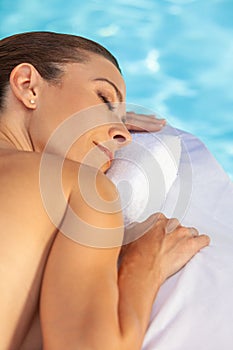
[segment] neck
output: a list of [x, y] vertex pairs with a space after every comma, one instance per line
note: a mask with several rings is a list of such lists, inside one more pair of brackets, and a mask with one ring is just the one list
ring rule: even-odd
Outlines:
[[0, 149], [13, 149], [21, 151], [34, 151], [33, 145], [30, 138], [25, 121], [26, 118], [18, 111], [15, 113], [10, 114], [4, 113], [4, 115], [0, 115]]

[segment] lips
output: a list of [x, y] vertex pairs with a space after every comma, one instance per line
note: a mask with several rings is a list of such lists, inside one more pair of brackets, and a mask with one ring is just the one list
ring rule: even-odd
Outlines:
[[107, 148], [102, 145], [95, 142], [93, 142], [101, 151], [105, 153], [110, 160], [113, 160], [113, 153]]

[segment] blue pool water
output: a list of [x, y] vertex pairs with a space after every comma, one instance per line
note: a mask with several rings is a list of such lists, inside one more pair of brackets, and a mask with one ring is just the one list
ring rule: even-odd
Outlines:
[[227, 0], [92, 0], [88, 1], [78, 0], [13, 0], [0, 0], [0, 38], [19, 32], [35, 30], [47, 30], [78, 34], [100, 42], [110, 50], [118, 58], [127, 84], [128, 94], [128, 101], [148, 108], [167, 118], [168, 122], [174, 126], [193, 133], [202, 139], [233, 180], [233, 23], [233, 0]]

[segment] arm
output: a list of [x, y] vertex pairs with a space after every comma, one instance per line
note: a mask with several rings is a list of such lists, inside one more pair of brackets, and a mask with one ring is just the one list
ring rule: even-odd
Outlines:
[[[129, 350], [140, 349], [147, 326], [152, 304], [160, 286], [166, 278], [178, 270], [200, 249], [209, 243], [206, 236], [201, 236], [194, 238], [189, 235], [188, 230], [180, 227], [170, 234], [165, 236], [167, 220], [163, 215], [160, 219], [155, 221], [153, 216], [148, 230], [148, 219], [144, 226], [139, 224], [138, 229], [146, 234], [136, 241], [131, 243], [126, 247], [119, 272], [117, 268], [117, 261], [119, 253], [119, 248], [95, 248], [81, 245], [59, 233], [53, 245], [44, 276], [41, 298], [41, 314], [44, 350], [75, 349], [110, 350], [114, 349]], [[107, 227], [119, 227], [119, 236], [122, 236], [122, 218], [118, 200], [109, 204], [109, 213], [104, 213], [87, 206], [82, 201], [79, 189], [74, 188], [70, 196], [70, 204], [75, 213], [84, 220], [103, 229]], [[116, 195], [113, 185], [102, 175], [97, 181], [97, 187], [106, 200], [114, 200]]]
[[[177, 219], [168, 219], [161, 213], [151, 215], [145, 222], [133, 224], [128, 231], [132, 231], [128, 233], [129, 237], [132, 237], [132, 232], [138, 237], [141, 234], [140, 238], [123, 247], [120, 258], [121, 262], [119, 272], [119, 288], [120, 294], [119, 305], [120, 315], [125, 329], [130, 329], [130, 324], [138, 322], [139, 335], [138, 340], [142, 343], [149, 321], [152, 305], [160, 287], [165, 281], [169, 277], [177, 272], [201, 249], [207, 246], [210, 241], [209, 237], [205, 235], [199, 235], [197, 230], [181, 226]], [[139, 346], [131, 349], [141, 349], [141, 346]]]
[[[119, 297], [117, 279], [117, 263], [123, 232], [123, 224], [118, 195], [113, 185], [105, 175], [97, 174], [96, 189], [108, 204], [109, 212], [99, 211], [93, 206], [93, 202], [89, 204], [83, 199], [78, 186], [74, 184], [69, 195], [69, 205], [77, 216], [90, 225], [98, 227], [104, 232], [110, 232], [112, 228], [116, 228], [119, 238], [118, 247], [104, 248], [85, 246], [59, 232], [52, 247], [44, 275], [41, 296], [41, 318], [44, 350], [75, 349], [102, 349], [112, 349], [114, 345], [118, 349], [122, 349], [118, 313], [118, 301]], [[63, 222], [63, 229], [67, 221], [72, 226], [72, 222], [67, 213]], [[90, 174], [86, 173], [86, 183], [91, 187]], [[82, 236], [88, 235], [90, 233], [82, 231]], [[74, 227], [78, 232], [81, 227]]]

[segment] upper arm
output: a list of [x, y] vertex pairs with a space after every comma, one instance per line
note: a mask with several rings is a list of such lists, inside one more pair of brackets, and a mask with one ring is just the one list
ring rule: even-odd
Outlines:
[[77, 179], [73, 185], [71, 192], [68, 199], [66, 214], [61, 226], [60, 229], [65, 235], [83, 245], [102, 248], [109, 248], [121, 246], [123, 237], [123, 220], [121, 207], [118, 193], [113, 183], [102, 173], [96, 173], [93, 169], [84, 168], [82, 175], [78, 174]]
[[[85, 175], [84, 188], [80, 189], [80, 182], [74, 182], [68, 198], [67, 210], [59, 232], [54, 242], [47, 264], [42, 288], [41, 307], [42, 328], [45, 344], [52, 344], [56, 349], [59, 343], [60, 348], [69, 342], [76, 341], [82, 350], [81, 345], [98, 341], [102, 344], [101, 337], [107, 335], [101, 331], [106, 327], [118, 330], [117, 304], [118, 299], [117, 280], [117, 260], [123, 236], [123, 224], [118, 195], [114, 186], [103, 174], [97, 174], [95, 183], [91, 183], [92, 178], [91, 169], [87, 170]], [[100, 203], [92, 196], [92, 192], [96, 192], [100, 198]]]

